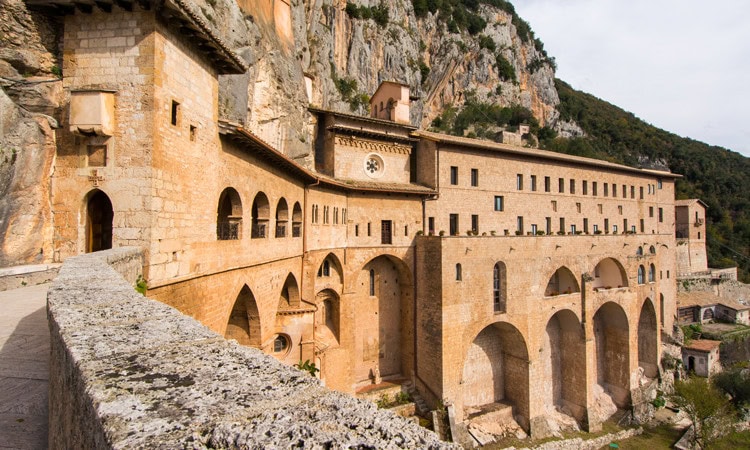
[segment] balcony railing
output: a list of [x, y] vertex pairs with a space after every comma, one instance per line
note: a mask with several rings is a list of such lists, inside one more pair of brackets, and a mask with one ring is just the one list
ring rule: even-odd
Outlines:
[[252, 226], [251, 234], [251, 238], [266, 238], [267, 236], [267, 224], [265, 223], [254, 223]]
[[277, 238], [282, 238], [286, 237], [286, 225], [284, 224], [278, 224], [276, 225], [275, 236]]
[[292, 237], [300, 237], [301, 235], [301, 230], [302, 228], [301, 223], [294, 223], [292, 226]]
[[217, 240], [238, 240], [240, 237], [241, 222], [217, 222]]

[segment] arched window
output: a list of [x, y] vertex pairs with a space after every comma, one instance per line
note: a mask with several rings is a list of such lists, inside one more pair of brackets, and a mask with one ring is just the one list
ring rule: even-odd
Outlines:
[[286, 200], [282, 197], [277, 204], [276, 213], [276, 223], [275, 238], [281, 238], [286, 237], [287, 233], [287, 223], [289, 218], [288, 213], [288, 209]]
[[299, 202], [295, 202], [293, 209], [292, 218], [292, 237], [300, 237], [302, 229], [302, 211]]
[[369, 272], [369, 295], [371, 296], [375, 296], [375, 272], [372, 268]]
[[656, 248], [654, 246], [650, 246], [649, 250], [650, 254], [655, 255], [656, 253]]
[[637, 283], [640, 284], [644, 284], [645, 280], [645, 270], [643, 266], [642, 265], [638, 267]]
[[273, 349], [273, 353], [277, 354], [284, 353], [289, 349], [290, 345], [290, 340], [288, 336], [284, 334], [278, 334], [274, 340]]
[[323, 262], [319, 268], [318, 273], [318, 277], [329, 277], [330, 275], [330, 262], [328, 258], [326, 258]]
[[655, 275], [656, 271], [655, 266], [654, 264], [651, 264], [649, 269], [648, 280], [650, 282], [654, 282], [655, 280]]
[[254, 199], [252, 209], [252, 223], [251, 238], [266, 238], [268, 235], [267, 226], [268, 228], [269, 217], [270, 211], [268, 199], [264, 193], [259, 192]]
[[636, 251], [636, 255], [639, 256], [643, 256], [643, 247], [639, 246]]
[[461, 281], [462, 279], [462, 268], [460, 263], [457, 263], [455, 267], [455, 277], [456, 281]]
[[563, 266], [556, 270], [549, 280], [545, 292], [545, 297], [549, 297], [566, 294], [570, 294], [580, 292], [580, 288], [576, 279], [572, 272], [568, 268]]
[[222, 191], [219, 199], [219, 203], [217, 213], [217, 240], [237, 240], [241, 238], [242, 209], [242, 205], [240, 197], [238, 193], [235, 189], [228, 187]]
[[504, 313], [506, 310], [506, 268], [504, 263], [498, 261], [493, 268], [493, 311], [496, 313]]

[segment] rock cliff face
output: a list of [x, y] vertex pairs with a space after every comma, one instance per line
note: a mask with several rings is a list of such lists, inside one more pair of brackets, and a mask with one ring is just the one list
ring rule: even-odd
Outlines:
[[[479, 99], [505, 106], [518, 104], [531, 110], [542, 125], [555, 126], [559, 116], [556, 110], [559, 100], [553, 81], [554, 73], [549, 63], [534, 64], [543, 58], [531, 39], [520, 39], [510, 13], [482, 4], [476, 12], [488, 23], [482, 32], [474, 36], [464, 32], [450, 32], [445, 22], [430, 12], [417, 19], [411, 0], [357, 0], [356, 8], [386, 8], [387, 20], [357, 17], [343, 0], [218, 0], [194, 0], [194, 7], [229, 45], [250, 64], [250, 70], [242, 75], [220, 77], [220, 116], [241, 123], [275, 147], [305, 165], [312, 166], [312, 129], [308, 105], [346, 112], [367, 113], [367, 99], [384, 80], [409, 84], [412, 96], [411, 123], [425, 128], [448, 106], [461, 107], [470, 91]], [[51, 261], [50, 179], [55, 153], [55, 128], [64, 106], [60, 71], [62, 18], [29, 11], [22, 0], [0, 0], [0, 215], [0, 266]], [[498, 57], [510, 63], [503, 73], [498, 66]], [[480, 45], [479, 35], [489, 37], [491, 44]]]

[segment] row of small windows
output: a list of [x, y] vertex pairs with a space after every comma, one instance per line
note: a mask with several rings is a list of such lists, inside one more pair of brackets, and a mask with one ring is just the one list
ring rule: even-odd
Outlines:
[[[325, 225], [330, 223], [331, 212], [332, 210], [333, 222], [334, 225], [341, 223], [342, 224], [346, 224], [347, 220], [347, 209], [345, 208], [333, 207], [333, 209], [329, 206], [323, 206], [322, 223]], [[311, 211], [311, 223], [316, 224], [320, 223], [320, 210], [319, 205], [313, 203]]]
[[[494, 196], [494, 211], [504, 211], [505, 205], [504, 196]], [[660, 206], [658, 209], [658, 220], [660, 223], [664, 221], [664, 210]], [[551, 200], [551, 206], [553, 213], [558, 211], [558, 200]], [[576, 204], [576, 209], [578, 213], [582, 213], [582, 204], [578, 201]], [[649, 217], [654, 218], [654, 208], [652, 205], [649, 209]], [[597, 204], [598, 213], [603, 214], [603, 204]], [[618, 204], [618, 212], [621, 216], [623, 213], [623, 206]]]
[[[614, 183], [603, 183], [603, 196], [608, 197], [611, 191], [612, 197], [618, 197], [618, 184]], [[567, 185], [569, 194], [577, 194], [577, 184], [575, 179], [569, 179]], [[557, 189], [557, 193], [565, 193], [566, 187], [566, 180], [563, 178], [558, 178]], [[517, 174], [516, 190], [524, 190], [524, 174]], [[544, 192], [551, 192], [552, 184], [552, 178], [548, 176], [544, 176]], [[655, 194], [657, 187], [662, 190], [662, 182], [660, 178], [656, 185], [652, 184], [647, 185], [649, 194]], [[581, 180], [581, 195], [589, 195], [589, 182], [586, 180]], [[537, 191], [537, 175], [531, 175], [529, 185], [530, 191]], [[591, 195], [595, 196], [599, 196], [599, 183], [595, 181], [591, 183]], [[620, 192], [620, 196], [624, 198], [628, 198], [628, 185], [622, 183]], [[635, 200], [636, 192], [636, 187], [630, 184], [629, 188], [630, 198]], [[639, 189], [639, 198], [644, 200], [644, 188], [642, 185]]]
[[[459, 181], [459, 172], [457, 166], [450, 166], [450, 185], [458, 185]], [[472, 187], [477, 187], [479, 182], [478, 169], [472, 168], [470, 171], [470, 183]]]
[[[242, 238], [243, 206], [238, 192], [234, 188], [228, 187], [221, 193], [217, 210], [217, 240], [237, 240]], [[258, 192], [254, 199], [251, 211], [251, 238], [265, 238], [269, 236], [268, 229], [270, 221], [270, 206], [267, 196], [262, 192]], [[282, 197], [276, 204], [274, 237], [279, 238], [286, 237], [289, 220], [289, 212], [286, 200]], [[299, 202], [295, 202], [292, 212], [292, 237], [300, 237], [302, 226], [302, 212]]]
[[[578, 229], [577, 224], [569, 224], [569, 230], [566, 224], [566, 217], [559, 217], [559, 224], [558, 233], [563, 234], [567, 231], [571, 234], [577, 234], [593, 232], [595, 234], [604, 234], [623, 232], [638, 233], [636, 225], [629, 224], [627, 217], [623, 220], [622, 229], [618, 228], [618, 224], [610, 224], [610, 219], [605, 218], [603, 222], [603, 230], [599, 228], [599, 224], [592, 224], [592, 230], [590, 227], [589, 218], [582, 218], [582, 229]], [[545, 217], [545, 222], [543, 230], [536, 224], [532, 224], [528, 233], [533, 235], [540, 234], [550, 234], [554, 233], [552, 222], [552, 217]], [[460, 221], [460, 214], [453, 213], [449, 215], [449, 234], [455, 236], [461, 234]], [[479, 234], [479, 215], [471, 215], [471, 227], [468, 231], [474, 234]], [[526, 233], [524, 216], [517, 216], [516, 229], [516, 234], [519, 235]], [[503, 211], [504, 203], [502, 196], [495, 196], [495, 211]], [[434, 218], [429, 217], [429, 232], [434, 234]], [[639, 223], [640, 233], [645, 233], [645, 220], [640, 218]]]
[[[614, 259], [608, 258], [599, 262], [595, 267], [592, 287], [596, 290], [627, 287], [627, 278], [621, 265]], [[573, 273], [567, 267], [561, 267], [551, 276], [545, 289], [544, 297], [551, 297], [580, 292], [580, 287]], [[498, 262], [493, 266], [492, 285], [492, 304], [494, 313], [505, 313], [507, 302], [507, 271], [504, 263]], [[637, 284], [645, 284], [646, 268], [640, 264], [637, 274]], [[458, 262], [455, 266], [455, 281], [462, 281], [463, 277], [462, 265]], [[648, 271], [648, 283], [655, 282], [656, 269], [654, 264], [650, 264]], [[667, 279], [670, 275], [667, 270]], [[373, 270], [370, 278], [374, 276]]]

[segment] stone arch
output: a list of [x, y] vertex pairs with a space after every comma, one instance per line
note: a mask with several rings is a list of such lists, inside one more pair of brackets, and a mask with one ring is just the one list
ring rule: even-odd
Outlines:
[[343, 269], [339, 259], [334, 253], [328, 253], [322, 261], [318, 268], [317, 275], [318, 278], [324, 278], [333, 277], [336, 283], [343, 283]]
[[638, 364], [643, 370], [645, 376], [651, 379], [655, 378], [658, 373], [658, 348], [657, 335], [658, 331], [656, 313], [651, 299], [647, 298], [644, 302], [640, 314], [638, 324]]
[[618, 287], [627, 287], [628, 285], [626, 271], [620, 262], [613, 258], [605, 258], [598, 262], [594, 269], [594, 279], [591, 287], [595, 288], [608, 289]]
[[289, 214], [288, 207], [286, 200], [282, 197], [278, 202], [276, 208], [276, 213], [275, 238], [281, 238], [286, 237], [287, 233], [287, 226], [289, 218]]
[[266, 238], [268, 235], [268, 226], [270, 215], [270, 209], [268, 197], [262, 192], [258, 192], [254, 199], [252, 207], [252, 223], [251, 238]]
[[496, 313], [505, 313], [507, 304], [507, 274], [506, 265], [502, 262], [496, 262], [493, 268], [493, 311]]
[[557, 312], [551, 317], [546, 326], [540, 360], [543, 366], [545, 382], [541, 388], [546, 411], [556, 410], [569, 412], [579, 423], [585, 418], [586, 404], [586, 355], [584, 334], [579, 319], [572, 311], [566, 309]]
[[[613, 302], [607, 302], [600, 307], [594, 316], [594, 329], [596, 353], [596, 377], [597, 383], [616, 406], [622, 408], [628, 407], [630, 402], [630, 381], [629, 329], [628, 320], [625, 312], [620, 305]], [[607, 418], [603, 416], [602, 421]], [[606, 401], [606, 397], [601, 399]], [[594, 399], [599, 403], [599, 399]]]
[[555, 271], [549, 280], [545, 292], [545, 297], [549, 297], [564, 294], [580, 292], [580, 288], [578, 282], [572, 272], [567, 267], [563, 266]]
[[710, 321], [714, 319], [714, 312], [712, 308], [708, 308], [703, 311], [702, 320], [703, 321]]
[[519, 418], [519, 425], [528, 431], [529, 419], [529, 361], [526, 343], [521, 333], [512, 325], [506, 322], [495, 322], [482, 329], [468, 346], [462, 367], [461, 394], [464, 411], [468, 408], [478, 408], [482, 410], [489, 405], [499, 403], [509, 405], [513, 410], [512, 417]]
[[300, 295], [297, 281], [293, 274], [289, 273], [282, 288], [279, 303], [279, 309], [283, 309], [298, 308], [300, 305]]
[[112, 203], [108, 196], [102, 191], [98, 189], [94, 189], [85, 196], [86, 211], [85, 242], [85, 251], [88, 253], [112, 248], [113, 236], [113, 223], [114, 215]]
[[410, 340], [406, 338], [410, 332], [411, 322], [409, 313], [411, 308], [412, 286], [409, 269], [403, 261], [397, 257], [385, 254], [373, 258], [363, 265], [358, 274], [354, 288], [356, 292], [357, 303], [355, 354], [358, 361], [362, 361], [361, 366], [355, 369], [357, 382], [368, 381], [376, 372], [383, 378], [390, 377], [396, 378], [404, 375], [405, 368], [409, 363], [407, 355]]
[[325, 346], [332, 346], [337, 345], [340, 341], [340, 324], [341, 318], [340, 295], [331, 289], [324, 289], [317, 294], [315, 299], [316, 309], [314, 322], [316, 341], [320, 341]]
[[239, 194], [233, 187], [226, 187], [220, 195], [217, 210], [217, 240], [236, 240], [241, 238], [241, 227], [243, 211], [241, 199]]
[[245, 284], [240, 291], [231, 309], [225, 334], [225, 339], [235, 339], [240, 344], [257, 348], [261, 348], [262, 341], [260, 316], [256, 300], [250, 288]]
[[295, 202], [292, 212], [292, 237], [300, 237], [302, 233], [302, 227], [303, 219], [302, 210], [299, 202]]

